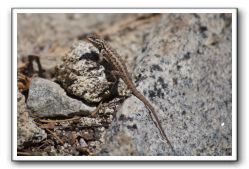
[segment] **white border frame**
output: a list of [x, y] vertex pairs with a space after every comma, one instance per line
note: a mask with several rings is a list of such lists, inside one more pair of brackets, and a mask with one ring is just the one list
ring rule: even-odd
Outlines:
[[[217, 9], [160, 9], [152, 8], [148, 9], [144, 8], [130, 9], [123, 8], [109, 9], [105, 8], [93, 9], [87, 8], [89, 9], [40, 9], [36, 8], [28, 9], [23, 9], [13, 8], [12, 11], [12, 77], [12, 160], [15, 161], [237, 161], [237, 119], [237, 64], [237, 8]], [[17, 13], [232, 13], [232, 155], [230, 156], [17, 156], [17, 72], [16, 74], [17, 68]]]

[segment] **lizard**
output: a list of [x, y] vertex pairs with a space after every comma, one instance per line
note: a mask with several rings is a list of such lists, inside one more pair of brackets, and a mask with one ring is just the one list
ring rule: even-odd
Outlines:
[[100, 56], [102, 56], [104, 60], [111, 64], [113, 70], [111, 72], [114, 76], [122, 79], [134, 96], [144, 103], [144, 104], [149, 111], [151, 118], [160, 132], [162, 138], [167, 141], [171, 149], [175, 152], [173, 147], [166, 134], [163, 129], [155, 110], [151, 103], [148, 101], [142, 93], [138, 91], [135, 85], [132, 80], [124, 61], [118, 53], [103, 39], [97, 34], [93, 33], [86, 35], [86, 40], [99, 50]]

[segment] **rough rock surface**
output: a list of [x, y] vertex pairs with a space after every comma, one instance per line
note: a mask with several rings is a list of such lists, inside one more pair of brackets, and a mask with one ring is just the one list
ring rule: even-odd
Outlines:
[[[109, 82], [106, 76], [106, 71], [105, 67], [101, 64], [101, 59], [99, 55], [99, 52], [92, 44], [85, 41], [78, 41], [73, 44], [70, 51], [67, 53], [63, 59], [63, 62], [56, 69], [56, 79], [68, 93], [84, 100], [91, 103], [95, 102], [96, 103], [100, 102], [102, 98], [111, 94], [109, 89], [111, 88], [113, 82]], [[124, 85], [118, 85], [118, 89], [119, 95], [126, 95]]]
[[73, 99], [66, 95], [66, 92], [57, 84], [51, 81], [45, 79], [39, 78], [34, 78], [31, 83], [31, 85], [29, 91], [29, 96], [27, 102], [27, 106], [36, 116], [43, 117], [44, 117], [67, 116], [73, 114], [83, 114], [87, 115], [88, 114], [96, 109], [95, 107], [90, 107], [84, 104], [80, 101], [75, 99]]
[[40, 129], [34, 122], [33, 120], [29, 115], [28, 110], [25, 103], [25, 97], [19, 92], [18, 91], [17, 98], [17, 108], [18, 112], [17, 113], [17, 143], [18, 149], [20, 149], [24, 147], [26, 142], [26, 144], [42, 142], [40, 141], [44, 140], [47, 136], [47, 135], [44, 130]]
[[88, 102], [99, 102], [109, 87], [109, 84], [106, 78], [105, 71], [104, 67], [96, 62], [99, 58], [98, 57], [98, 53], [97, 49], [92, 46], [91, 44], [84, 41], [78, 41], [80, 42], [75, 42], [72, 46], [70, 51], [66, 54], [63, 60], [62, 64], [57, 67], [57, 73], [56, 77], [58, 81], [68, 93], [69, 93]]
[[[160, 23], [153, 28], [150, 33], [145, 38], [143, 50], [139, 52], [139, 56], [136, 60], [134, 74], [139, 75], [141, 79], [138, 85], [138, 89], [143, 92], [148, 99], [154, 104], [161, 122], [176, 152], [176, 155], [231, 155], [232, 151], [232, 114], [231, 73], [232, 69], [231, 64], [232, 60], [231, 53], [231, 15], [217, 14], [170, 14], [162, 17]], [[102, 151], [102, 155], [174, 155], [168, 145], [163, 143], [160, 139], [159, 132], [152, 122], [144, 105], [134, 97], [131, 97], [124, 102], [122, 109], [117, 114], [117, 120], [112, 125], [107, 132], [107, 140], [109, 140]]]

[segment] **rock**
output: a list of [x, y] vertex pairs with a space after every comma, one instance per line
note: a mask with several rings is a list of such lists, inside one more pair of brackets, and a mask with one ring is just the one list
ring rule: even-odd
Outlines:
[[83, 41], [80, 41], [73, 44], [71, 51], [67, 53], [63, 59], [63, 63], [57, 68], [57, 72], [58, 72], [56, 76], [58, 81], [66, 91], [72, 95], [76, 96], [85, 100], [89, 102], [98, 102], [102, 99], [102, 95], [108, 90], [109, 84], [105, 76], [104, 67], [96, 62], [98, 58], [98, 53], [97, 49], [93, 47], [90, 43], [87, 43]]
[[[84, 41], [78, 41], [73, 44], [71, 49], [66, 55], [63, 59], [63, 63], [56, 68], [57, 72], [56, 77], [58, 81], [67, 92], [90, 103], [97, 103], [101, 101], [103, 97], [111, 94], [109, 89], [111, 88], [112, 83], [107, 80], [106, 74], [104, 66], [99, 63], [99, 51], [91, 44]], [[120, 95], [126, 95], [126, 88], [120, 82], [118, 86], [118, 91]]]
[[87, 147], [88, 146], [86, 142], [83, 138], [80, 138], [79, 143], [81, 147]]
[[28, 143], [36, 143], [40, 142], [46, 138], [47, 138], [47, 135], [44, 130], [40, 128], [35, 124], [33, 120], [29, 115], [27, 107], [26, 108], [25, 98], [19, 91], [17, 94], [17, 137], [17, 145], [18, 149], [20, 149], [24, 148], [25, 145], [23, 144]]
[[[175, 150], [176, 154], [172, 152], [168, 145], [161, 140], [158, 130], [153, 123], [145, 106], [137, 98], [133, 97], [128, 98], [123, 104], [122, 108], [117, 113], [117, 117], [110, 128], [107, 130], [106, 143], [99, 155], [173, 155], [192, 156], [201, 155], [222, 156], [231, 155], [232, 151], [232, 87], [231, 83], [232, 61], [231, 49], [232, 49], [231, 15], [217, 14], [166, 14], [161, 17], [161, 21], [150, 30], [150, 34], [144, 32], [144, 46], [134, 54], [136, 58], [134, 74], [139, 76], [141, 80], [137, 82], [138, 90], [142, 92], [155, 107], [158, 116], [165, 131]], [[111, 37], [114, 39], [119, 37]]]
[[78, 100], [69, 97], [63, 89], [57, 84], [51, 81], [45, 79], [39, 78], [34, 78], [31, 83], [29, 91], [29, 95], [27, 100], [27, 104], [28, 108], [32, 111], [32, 113], [40, 117], [48, 117], [63, 116], [67, 116], [73, 114], [86, 114], [86, 115], [95, 110], [95, 107], [90, 107], [86, 105], [82, 102]]

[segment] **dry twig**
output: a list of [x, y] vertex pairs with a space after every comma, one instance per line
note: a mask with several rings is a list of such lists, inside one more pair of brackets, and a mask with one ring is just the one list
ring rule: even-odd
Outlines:
[[59, 138], [56, 134], [56, 133], [53, 132], [47, 128], [46, 127], [46, 131], [47, 131], [51, 134], [52, 134], [54, 138], [55, 138], [59, 141], [61, 145], [64, 145], [64, 141]]

